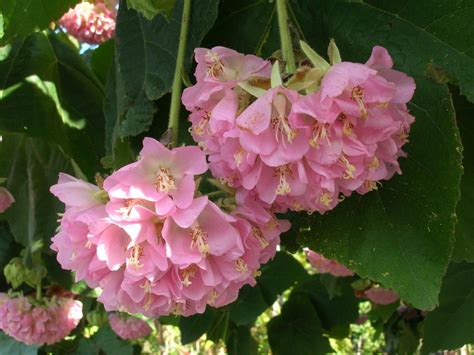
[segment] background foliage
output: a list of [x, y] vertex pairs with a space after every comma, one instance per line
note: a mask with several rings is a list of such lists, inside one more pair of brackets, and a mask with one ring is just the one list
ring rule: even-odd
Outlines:
[[[327, 215], [289, 215], [294, 227], [283, 239], [282, 249], [273, 261], [263, 267], [257, 286], [244, 288], [235, 304], [189, 318], [162, 318], [161, 323], [179, 327], [183, 344], [192, 342], [203, 336], [218, 344], [225, 343], [230, 354], [247, 354], [267, 351], [263, 344], [268, 344], [274, 354], [311, 354], [332, 351], [347, 351], [347, 342], [358, 331], [353, 325], [362, 313], [378, 334], [385, 334], [385, 351], [402, 353], [457, 348], [474, 341], [474, 228], [473, 224], [474, 130], [474, 8], [470, 0], [288, 0], [290, 23], [295, 46], [301, 38], [323, 54], [331, 37], [335, 39], [344, 60], [364, 62], [375, 44], [388, 48], [397, 68], [414, 77], [418, 88], [409, 109], [416, 118], [407, 148], [408, 158], [401, 161], [403, 174], [385, 183], [382, 188], [363, 196], [353, 196]], [[133, 160], [143, 135], [159, 137], [166, 131], [171, 86], [178, 47], [182, 0], [128, 0], [119, 5], [116, 39], [95, 48], [82, 48], [53, 23], [76, 1], [1, 0], [0, 11], [0, 177], [8, 178], [6, 186], [18, 201], [0, 217], [0, 266], [19, 253], [20, 245], [27, 248], [26, 263], [40, 240], [50, 283], [71, 288], [71, 275], [61, 272], [48, 248], [60, 208], [47, 190], [62, 170], [87, 179]], [[279, 49], [279, 36], [274, 2], [266, 0], [194, 0], [185, 65], [188, 77], [192, 75], [192, 52], [195, 47], [223, 45], [243, 52], [269, 57]], [[58, 353], [133, 353], [141, 348], [153, 351], [153, 344], [131, 344], [118, 340], [107, 326], [89, 334], [91, 325], [84, 320], [71, 339], [43, 350]], [[416, 316], [409, 318], [392, 307], [373, 307], [363, 313], [350, 283], [361, 277], [394, 289]], [[339, 279], [310, 274], [291, 253], [307, 246], [352, 268], [359, 277]], [[34, 354], [38, 349], [24, 346], [0, 333], [0, 353]], [[87, 310], [95, 310], [97, 306], [90, 292], [76, 285], [74, 291], [83, 295]], [[181, 143], [190, 142], [183, 112]]]

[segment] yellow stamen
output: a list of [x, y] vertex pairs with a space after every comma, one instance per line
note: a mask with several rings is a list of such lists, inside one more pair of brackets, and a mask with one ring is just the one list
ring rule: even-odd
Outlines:
[[287, 98], [281, 94], [277, 94], [273, 101], [274, 112], [272, 112], [271, 123], [272, 128], [275, 130], [275, 139], [280, 143], [280, 136], [285, 137], [287, 141], [291, 144], [297, 133], [290, 127], [287, 114]]
[[331, 204], [333, 200], [331, 196], [328, 192], [324, 192], [319, 198], [320, 203], [324, 206], [326, 207], [330, 207], [330, 203]]
[[288, 165], [285, 165], [275, 168], [276, 175], [279, 179], [279, 182], [276, 190], [276, 194], [279, 195], [285, 195], [291, 192], [291, 188], [287, 180], [287, 176], [293, 177], [293, 174], [291, 170]]
[[139, 286], [144, 289], [145, 295], [145, 300], [144, 307], [143, 305], [144, 310], [148, 310], [150, 307], [153, 300], [151, 283], [150, 282], [149, 280], [146, 280], [144, 284]]
[[140, 263], [140, 258], [144, 256], [144, 252], [143, 248], [139, 245], [134, 245], [131, 250], [131, 254], [129, 258], [128, 257], [129, 264], [137, 269], [143, 268], [144, 264]]
[[206, 112], [196, 125], [193, 128], [195, 134], [198, 135], [202, 135], [205, 133], [210, 133], [207, 129], [207, 125], [210, 119], [210, 112]]
[[252, 274], [253, 277], [255, 278], [261, 276], [262, 272], [259, 270], [254, 270]]
[[181, 281], [184, 286], [187, 287], [193, 283], [190, 280], [190, 278], [194, 277], [196, 273], [196, 269], [195, 265], [190, 265], [190, 266], [182, 270], [183, 278], [183, 280]]
[[325, 139], [328, 145], [331, 145], [328, 134], [327, 129], [328, 125], [322, 123], [316, 122], [313, 128], [312, 138], [309, 140], [309, 144], [314, 148], [319, 148], [319, 141], [323, 139]]
[[354, 173], [356, 170], [355, 166], [351, 164], [345, 156], [346, 155], [342, 154], [341, 155], [338, 160], [341, 165], [346, 169], [344, 175], [343, 173], [343, 178], [346, 179], [350, 179], [354, 178]]
[[241, 259], [240, 257], [235, 260], [235, 270], [241, 273], [245, 273], [248, 272], [248, 267], [247, 265], [242, 258]]
[[210, 305], [213, 305], [219, 296], [219, 294], [216, 290], [213, 290], [209, 293], [208, 302], [206, 302]]
[[158, 170], [156, 177], [155, 186], [158, 192], [168, 192], [172, 190], [176, 189], [175, 181], [168, 168], [163, 168], [163, 167]]
[[207, 69], [207, 74], [215, 79], [219, 79], [223, 72], [224, 68], [223, 64], [219, 57], [217, 53], [212, 51], [208, 51], [205, 57], [208, 62], [209, 62], [209, 66]]
[[379, 161], [377, 157], [374, 157], [371, 162], [370, 162], [368, 167], [369, 167], [370, 170], [376, 170], [380, 165]]
[[269, 243], [265, 238], [262, 232], [259, 228], [255, 227], [252, 227], [252, 233], [256, 239], [260, 242], [261, 248], [263, 249], [268, 246], [269, 246]]
[[367, 118], [368, 114], [367, 109], [365, 105], [364, 98], [364, 89], [360, 86], [356, 86], [352, 89], [351, 98], [358, 104], [361, 114], [362, 118]]
[[209, 246], [206, 241], [207, 239], [207, 233], [205, 233], [200, 225], [199, 225], [196, 221], [192, 227], [191, 225], [191, 235], [192, 239], [190, 249], [195, 248], [197, 247], [200, 253], [206, 256], [209, 252]]

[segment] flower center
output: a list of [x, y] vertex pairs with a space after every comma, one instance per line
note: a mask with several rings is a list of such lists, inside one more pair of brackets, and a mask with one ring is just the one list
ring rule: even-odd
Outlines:
[[207, 125], [210, 119], [210, 112], [208, 112], [206, 111], [204, 115], [200, 118], [199, 122], [193, 128], [195, 134], [200, 136], [204, 134], [205, 133], [210, 133], [207, 129]]
[[144, 289], [145, 295], [145, 300], [144, 307], [143, 305], [144, 310], [148, 310], [150, 307], [153, 300], [151, 283], [150, 282], [149, 280], [146, 280], [144, 284], [139, 286]]
[[236, 153], [234, 155], [234, 159], [237, 167], [241, 167], [239, 166], [241, 165], [244, 152], [243, 148], [239, 148], [241, 149]]
[[293, 177], [293, 173], [287, 164], [286, 165], [275, 168], [276, 175], [279, 179], [279, 181], [278, 185], [276, 189], [276, 194], [279, 195], [285, 195], [291, 192], [291, 188], [287, 180], [287, 176]]
[[354, 173], [356, 170], [355, 166], [351, 164], [345, 156], [346, 155], [342, 154], [341, 155], [338, 160], [338, 161], [345, 169], [345, 173], [343, 174], [343, 178], [346, 179], [350, 179], [354, 178]]
[[277, 94], [273, 101], [273, 105], [275, 109], [275, 112], [272, 112], [271, 123], [272, 128], [275, 130], [275, 138], [279, 143], [281, 139], [285, 138], [291, 144], [293, 140], [296, 136], [296, 131], [291, 128], [289, 124], [287, 113], [287, 100], [285, 96], [281, 94]]
[[367, 191], [368, 192], [375, 190], [378, 190], [378, 186], [376, 181], [374, 181], [366, 180], [364, 183], [364, 187]]
[[168, 192], [172, 190], [176, 189], [175, 180], [173, 176], [171, 174], [169, 169], [165, 168], [159, 168], [159, 169], [156, 175], [155, 186], [157, 191], [162, 192]]
[[256, 239], [260, 242], [261, 248], [262, 249], [263, 249], [268, 246], [269, 246], [269, 243], [265, 238], [262, 232], [259, 228], [255, 227], [252, 227], [252, 233]]
[[324, 193], [320, 195], [319, 200], [322, 205], [326, 207], [330, 207], [330, 203], [331, 204], [333, 200], [331, 196], [328, 192], [324, 192]]
[[194, 277], [196, 273], [196, 269], [195, 265], [190, 265], [190, 266], [182, 270], [182, 272], [183, 280], [181, 281], [184, 286], [187, 287], [193, 283], [190, 280], [190, 278]]
[[129, 217], [134, 206], [145, 206], [145, 201], [141, 199], [127, 199], [124, 201], [124, 205], [120, 210], [120, 211], [124, 217]]
[[244, 273], [248, 272], [248, 267], [247, 265], [241, 257], [240, 257], [235, 260], [235, 269], [237, 272]]
[[379, 169], [380, 163], [377, 157], [374, 157], [371, 162], [370, 162], [368, 166], [370, 170], [376, 170], [378, 167]]
[[144, 265], [140, 262], [140, 258], [144, 256], [144, 252], [143, 248], [139, 245], [134, 245], [131, 249], [131, 251], [130, 256], [128, 260], [130, 265], [138, 269], [142, 268]]
[[367, 114], [367, 109], [365, 105], [364, 96], [364, 89], [360, 86], [355, 86], [352, 90], [351, 94], [351, 98], [358, 104], [359, 108], [362, 118], [367, 118], [368, 112]]
[[224, 68], [223, 64], [219, 57], [217, 53], [212, 51], [208, 51], [206, 54], [205, 58], [209, 66], [207, 69], [207, 74], [215, 79], [219, 79], [223, 72]]
[[193, 248], [197, 248], [202, 255], [205, 255], [209, 253], [209, 246], [207, 243], [207, 233], [204, 232], [201, 226], [196, 222], [194, 223], [196, 224], [191, 227], [191, 235], [192, 239], [190, 248], [193, 249]]
[[210, 305], [213, 305], [219, 296], [219, 293], [215, 290], [213, 289], [209, 294], [208, 302], [206, 302]]
[[316, 122], [313, 128], [312, 137], [309, 141], [309, 144], [314, 148], [319, 148], [319, 141], [324, 139], [328, 143], [326, 144], [331, 145], [330, 141], [329, 140], [327, 128], [328, 126], [329, 125], [317, 122]]

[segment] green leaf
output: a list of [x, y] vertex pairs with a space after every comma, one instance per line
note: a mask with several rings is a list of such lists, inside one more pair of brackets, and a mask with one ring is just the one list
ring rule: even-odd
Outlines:
[[271, 319], [267, 326], [269, 341], [273, 354], [277, 355], [282, 354], [286, 355], [289, 354], [309, 355], [325, 353], [332, 351], [330, 349], [328, 339], [322, 336], [321, 322], [308, 296], [304, 294], [298, 293], [291, 296], [288, 301], [284, 304], [280, 315]]
[[459, 126], [464, 148], [463, 153], [463, 159], [464, 173], [461, 182], [461, 198], [457, 207], [457, 212], [458, 222], [456, 226], [456, 238], [452, 258], [453, 261], [464, 261], [474, 262], [474, 220], [471, 213], [474, 209], [474, 149], [474, 104], [468, 102], [464, 97], [454, 94], [453, 97], [456, 110], [457, 122]]
[[129, 342], [119, 339], [117, 336], [108, 325], [100, 327], [98, 332], [88, 339], [83, 337], [79, 342], [79, 345], [74, 354], [77, 355], [97, 355], [101, 354], [110, 355], [114, 355], [118, 354], [123, 355], [133, 355], [133, 347]]
[[[426, 69], [431, 60], [447, 53], [432, 36], [401, 19], [362, 3], [339, 1], [317, 1], [310, 4], [301, 1], [299, 8], [294, 8], [296, 17], [306, 21], [298, 25], [310, 34], [309, 44], [322, 53], [330, 37], [336, 40], [344, 60], [363, 62], [369, 57], [372, 46], [376, 44], [386, 46], [393, 57], [396, 69], [403, 70], [414, 76], [417, 86], [416, 94], [408, 109], [417, 118], [410, 135], [410, 142], [406, 146], [408, 159], [401, 159], [401, 169], [403, 174], [383, 183], [383, 187], [364, 196], [355, 194], [342, 203], [334, 210], [322, 216], [308, 216], [301, 214], [298, 223], [301, 227], [301, 242], [328, 257], [336, 259], [362, 276], [378, 281], [384, 286], [394, 289], [406, 300], [421, 309], [433, 308], [436, 304], [442, 278], [448, 263], [453, 244], [456, 204], [460, 196], [459, 185], [461, 174], [461, 146], [450, 95], [445, 85], [436, 83], [427, 77]], [[317, 32], [314, 28], [314, 21], [324, 30]]]
[[[15, 242], [8, 225], [5, 221], [0, 221], [0, 270], [2, 270], [14, 256], [19, 255], [20, 249]], [[0, 278], [3, 279], [3, 272]]]
[[229, 337], [226, 342], [226, 347], [228, 355], [254, 355], [258, 354], [258, 345], [256, 341], [252, 336], [249, 328], [244, 326], [239, 326], [231, 325], [230, 330]]
[[275, 2], [258, 0], [221, 0], [219, 6], [219, 16], [215, 24], [204, 40], [204, 46], [209, 47], [219, 45], [231, 48], [242, 53], [261, 55], [265, 57], [270, 55], [279, 48], [279, 32], [277, 24], [277, 20]]
[[0, 354], [17, 355], [36, 355], [38, 350], [38, 346], [29, 346], [23, 343], [19, 342], [0, 331]]
[[[413, 35], [409, 37], [405, 36], [408, 46], [422, 47], [407, 53], [411, 56], [416, 57], [419, 62], [431, 63], [435, 68], [443, 70], [450, 80], [460, 86], [461, 93], [467, 97], [469, 101], [474, 102], [474, 51], [474, 26], [464, 25], [470, 23], [474, 15], [474, 8], [471, 1], [437, 0], [435, 7], [431, 0], [368, 0], [361, 6], [367, 8], [374, 16], [384, 18], [387, 26], [393, 25], [382, 30], [384, 34], [402, 32], [408, 28]], [[425, 53], [421, 58], [416, 55], [421, 51]], [[462, 27], [462, 34], [459, 32]]]
[[440, 350], [448, 350], [460, 348], [465, 344], [474, 344], [474, 264], [462, 262], [458, 264], [452, 263], [449, 268], [444, 279], [440, 295], [440, 305], [433, 311], [428, 313], [425, 319], [424, 326], [424, 335], [422, 351], [424, 353], [434, 352]]
[[58, 143], [66, 154], [73, 158], [84, 172], [91, 177], [100, 168], [99, 159], [103, 156], [104, 124], [102, 105], [104, 93], [102, 85], [74, 48], [58, 39], [54, 34], [35, 33], [27, 38], [16, 41], [11, 47], [9, 54], [0, 64], [0, 131], [21, 132], [33, 137], [40, 137], [50, 142]]
[[57, 182], [59, 172], [71, 172], [71, 166], [69, 161], [55, 145], [49, 144], [39, 139], [31, 138], [21, 134], [4, 135], [0, 150], [0, 156], [9, 158], [0, 160], [0, 176], [8, 176], [6, 187], [12, 194], [16, 200], [14, 204], [0, 216], [8, 221], [13, 235], [18, 242], [24, 246], [32, 246], [34, 241], [42, 239], [47, 246], [50, 239], [54, 234], [57, 224], [57, 214], [65, 208], [60, 203], [49, 191], [49, 187]]
[[324, 286], [321, 281], [321, 275], [313, 275], [311, 278], [296, 288], [292, 293], [306, 293], [309, 295], [314, 307], [316, 310], [321, 321], [321, 325], [332, 337], [341, 338], [348, 336], [349, 328], [349, 324], [355, 322], [359, 315], [359, 309], [358, 307], [359, 301], [355, 296], [349, 280], [345, 280], [338, 278], [334, 278], [338, 283], [339, 294], [333, 297], [328, 290]]
[[109, 40], [98, 47], [92, 51], [90, 59], [90, 65], [92, 70], [96, 76], [100, 79], [102, 83], [106, 83], [108, 74], [112, 65], [114, 64], [114, 52], [115, 44], [113, 40]]
[[126, 0], [128, 7], [136, 10], [142, 14], [146, 18], [151, 21], [155, 16], [159, 14], [163, 14], [167, 19], [171, 16], [176, 0]]
[[301, 264], [296, 259], [286, 252], [277, 252], [275, 258], [261, 267], [262, 275], [257, 278], [257, 285], [253, 287], [247, 286], [242, 289], [237, 300], [230, 306], [230, 318], [238, 325], [250, 324], [264, 311], [273, 304], [279, 295], [289, 288], [307, 279], [309, 276]]
[[[183, 4], [183, 0], [178, 0], [169, 21], [162, 17], [155, 17], [152, 21], [148, 21], [135, 11], [122, 6], [119, 10], [116, 37], [117, 49], [116, 84], [118, 98], [117, 103], [120, 107], [115, 116], [119, 118], [117, 131], [119, 138], [137, 135], [149, 129], [155, 112], [153, 101], [158, 99], [171, 90], [177, 54]], [[212, 25], [217, 15], [217, 1], [212, 0], [193, 1], [191, 12], [190, 25], [192, 29], [189, 35], [185, 61], [185, 68], [189, 69], [193, 52]], [[106, 110], [110, 110], [110, 106], [106, 106]], [[167, 119], [163, 117], [159, 119]]]
[[40, 0], [2, 0], [0, 3], [0, 11], [3, 15], [4, 27], [4, 36], [0, 44], [4, 44], [11, 41], [16, 38], [20, 37], [24, 37], [35, 31], [45, 29], [51, 21], [58, 20], [69, 8], [74, 6], [80, 0], [50, 0], [46, 1]]
[[187, 344], [193, 342], [200, 338], [210, 327], [215, 316], [215, 312], [214, 309], [208, 307], [203, 314], [199, 314], [189, 317], [182, 317], [179, 323], [179, 327], [181, 334], [181, 344]]

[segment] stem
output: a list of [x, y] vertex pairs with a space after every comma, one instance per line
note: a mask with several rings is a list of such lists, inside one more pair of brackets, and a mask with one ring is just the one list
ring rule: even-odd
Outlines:
[[36, 286], [36, 300], [41, 300], [42, 296], [42, 280], [39, 280], [39, 281]]
[[179, 42], [177, 58], [172, 89], [171, 103], [168, 127], [172, 132], [174, 145], [176, 146], [178, 137], [179, 123], [179, 116], [181, 104], [182, 76], [187, 39], [191, 8], [191, 0], [184, 0]]
[[296, 69], [295, 61], [291, 39], [288, 23], [288, 14], [286, 4], [286, 0], [276, 0], [277, 11], [279, 28], [280, 32], [280, 36], [281, 46], [283, 58], [286, 63], [286, 68], [289, 73], [293, 73]]

